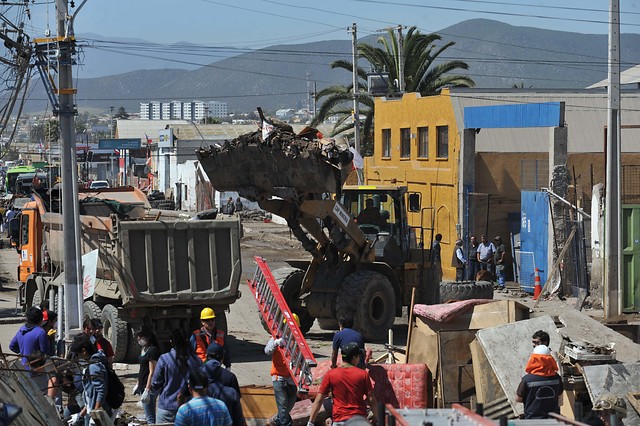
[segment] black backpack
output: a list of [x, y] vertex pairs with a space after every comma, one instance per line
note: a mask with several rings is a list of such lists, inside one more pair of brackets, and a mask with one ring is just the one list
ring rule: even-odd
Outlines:
[[120, 408], [125, 398], [125, 388], [123, 384], [113, 369], [107, 367], [107, 390], [106, 401], [109, 407], [113, 409]]

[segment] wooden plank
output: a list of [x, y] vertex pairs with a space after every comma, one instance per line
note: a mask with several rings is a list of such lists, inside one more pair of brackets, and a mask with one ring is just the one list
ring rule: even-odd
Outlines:
[[273, 388], [265, 386], [255, 386], [244, 386], [240, 388], [241, 392], [241, 404], [245, 418], [267, 419], [277, 413], [277, 408], [274, 395]]
[[632, 406], [639, 415], [640, 413], [640, 392], [633, 392], [631, 391], [627, 393], [627, 399]]
[[552, 281], [565, 255], [576, 232], [576, 226], [573, 226], [569, 235], [565, 242], [563, 247], [550, 272], [547, 277], [545, 284], [542, 289], [540, 295], [534, 305], [535, 309], [538, 305], [543, 295], [547, 292]]
[[470, 345], [472, 359], [477, 402], [485, 404], [490, 403], [498, 399], [506, 399], [504, 392], [485, 354], [477, 340], [476, 338]]
[[441, 381], [442, 401], [445, 407], [449, 407], [453, 403], [459, 403], [469, 405], [471, 398], [476, 395], [471, 353], [468, 345], [475, 339], [475, 331], [463, 330], [461, 331], [443, 331], [439, 333], [440, 352], [439, 379]]

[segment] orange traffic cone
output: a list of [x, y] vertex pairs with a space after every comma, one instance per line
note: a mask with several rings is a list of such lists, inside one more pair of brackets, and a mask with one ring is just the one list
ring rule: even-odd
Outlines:
[[535, 268], [534, 289], [534, 291], [533, 300], [537, 300], [540, 295], [542, 291], [541, 283], [539, 273], [539, 269]]

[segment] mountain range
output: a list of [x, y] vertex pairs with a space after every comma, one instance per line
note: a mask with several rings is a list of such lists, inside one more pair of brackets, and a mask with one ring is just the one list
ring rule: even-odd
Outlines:
[[[138, 112], [140, 102], [183, 100], [217, 100], [227, 102], [230, 112], [249, 112], [261, 105], [267, 112], [283, 108], [297, 108], [306, 107], [314, 87], [318, 90], [333, 84], [350, 84], [351, 74], [341, 69], [331, 69], [330, 64], [337, 59], [351, 60], [351, 42], [346, 40], [328, 40], [302, 44], [274, 46], [220, 59], [205, 66], [187, 69], [156, 68], [164, 63], [133, 55], [137, 62], [113, 53], [98, 55], [93, 52], [85, 57], [85, 66], [98, 67], [104, 62], [109, 64], [109, 70], [116, 72], [118, 63], [127, 62], [118, 69], [131, 71], [101, 77], [77, 79], [79, 111], [94, 109], [108, 111], [110, 106], [124, 106], [129, 112]], [[509, 88], [514, 86], [528, 88], [584, 88], [607, 77], [607, 34], [586, 34], [548, 30], [530, 27], [518, 27], [487, 19], [472, 19], [437, 31], [444, 43], [451, 41], [456, 43], [441, 55], [441, 60], [463, 59], [469, 66], [467, 73], [480, 88]], [[630, 33], [621, 36], [621, 51], [622, 71], [640, 63], [640, 34]], [[43, 111], [45, 94], [39, 83], [33, 90], [26, 111]], [[357, 41], [363, 43], [376, 44], [379, 36], [370, 36]], [[135, 64], [148, 65], [147, 69], [130, 70]], [[367, 68], [361, 60], [360, 67]]]

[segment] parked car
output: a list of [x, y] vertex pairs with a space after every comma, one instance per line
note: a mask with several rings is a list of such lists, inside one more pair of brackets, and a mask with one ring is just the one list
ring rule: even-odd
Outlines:
[[104, 180], [98, 180], [91, 182], [91, 184], [89, 185], [89, 189], [97, 189], [110, 188], [108, 181]]

